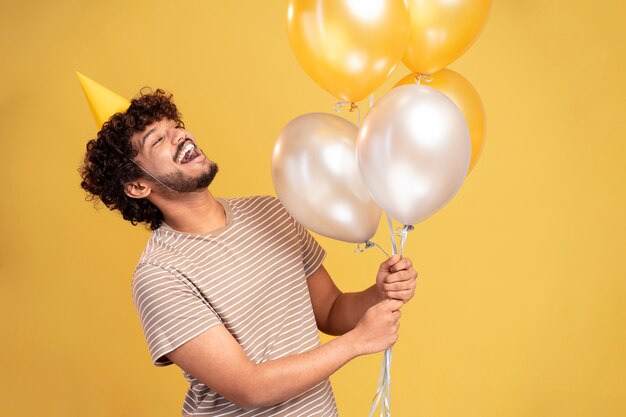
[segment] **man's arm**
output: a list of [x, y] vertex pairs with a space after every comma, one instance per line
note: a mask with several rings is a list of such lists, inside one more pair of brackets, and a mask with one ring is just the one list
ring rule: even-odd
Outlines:
[[377, 275], [375, 284], [361, 292], [349, 293], [341, 293], [324, 267], [320, 266], [307, 280], [316, 320], [318, 328], [326, 334], [335, 335], [341, 335], [353, 329], [369, 308], [382, 300], [389, 298], [400, 300], [406, 303], [414, 296], [417, 273], [413, 268], [411, 260], [407, 258], [402, 258], [398, 255], [394, 255], [380, 265]]
[[325, 344], [306, 352], [259, 364], [252, 363], [246, 356], [242, 348], [223, 325], [213, 327], [166, 355], [173, 362], [230, 401], [246, 408], [251, 408], [272, 405], [294, 397], [321, 382], [350, 360], [360, 355], [378, 352], [392, 346], [396, 341], [402, 302], [397, 300], [384, 300], [369, 309], [353, 330]]

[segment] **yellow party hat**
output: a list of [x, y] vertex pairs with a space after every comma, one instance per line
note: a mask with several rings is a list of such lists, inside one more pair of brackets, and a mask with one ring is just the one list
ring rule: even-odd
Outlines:
[[125, 112], [131, 104], [128, 100], [98, 83], [94, 81], [77, 71], [77, 75], [93, 115], [98, 128], [101, 128], [106, 121], [117, 112]]

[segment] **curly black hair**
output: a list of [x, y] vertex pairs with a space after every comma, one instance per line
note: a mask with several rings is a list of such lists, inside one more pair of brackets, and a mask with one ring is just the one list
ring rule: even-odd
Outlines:
[[126, 112], [113, 115], [102, 127], [95, 138], [87, 143], [83, 165], [78, 169], [82, 179], [81, 186], [88, 194], [87, 201], [101, 201], [111, 210], [119, 210], [124, 218], [134, 225], [145, 223], [152, 230], [159, 228], [163, 221], [163, 214], [155, 205], [146, 199], [136, 199], [127, 196], [124, 191], [124, 185], [139, 178], [144, 174], [131, 161], [139, 152], [132, 147], [131, 138], [136, 132], [141, 132], [149, 125], [164, 118], [172, 120], [183, 126], [182, 117], [172, 99], [172, 95], [160, 89], [152, 90], [142, 89], [139, 96], [131, 101], [130, 106]]

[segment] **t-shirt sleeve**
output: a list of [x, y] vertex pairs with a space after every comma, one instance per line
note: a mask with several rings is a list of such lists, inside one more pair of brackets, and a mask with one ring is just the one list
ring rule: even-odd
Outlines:
[[153, 363], [158, 367], [173, 364], [165, 355], [210, 328], [221, 324], [221, 320], [209, 304], [193, 286], [187, 283], [185, 279], [155, 265], [142, 264], [137, 267], [133, 279], [132, 289], [133, 301], [138, 312]]
[[297, 232], [301, 245], [304, 269], [306, 278], [310, 277], [322, 264], [325, 258], [326, 254], [325, 250], [321, 246], [309, 232], [307, 229], [298, 222], [294, 220]]

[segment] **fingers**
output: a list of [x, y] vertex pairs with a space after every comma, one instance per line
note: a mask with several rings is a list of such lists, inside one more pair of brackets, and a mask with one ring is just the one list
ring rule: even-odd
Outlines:
[[401, 290], [403, 291], [388, 292], [387, 295], [390, 299], [391, 298], [403, 301], [403, 303], [405, 303], [409, 301], [413, 298], [414, 294], [414, 290]]
[[[390, 272], [394, 273], [395, 272], [403, 270], [407, 270], [411, 268], [412, 266], [412, 261], [408, 258], [404, 257], [406, 258], [401, 258], [390, 264]], [[395, 255], [394, 257], [390, 258], [389, 262], [390, 261], [394, 260], [395, 256], [396, 257], [400, 255]]]
[[405, 274], [399, 277], [395, 277], [392, 279], [386, 279], [382, 286], [382, 287], [385, 292], [406, 290], [415, 288], [416, 283], [415, 274]]
[[402, 315], [400, 308], [404, 303], [399, 300], [386, 300], [387, 307], [391, 310], [387, 319], [386, 320], [389, 326], [389, 331], [391, 331], [392, 338], [388, 341], [391, 343], [387, 346], [389, 347], [393, 346], [397, 342], [398, 338], [398, 332], [400, 324], [400, 319]]
[[376, 279], [377, 290], [382, 298], [394, 299], [403, 303], [394, 308], [399, 308], [405, 303], [409, 302], [414, 297], [416, 286], [416, 279], [418, 274], [413, 267], [412, 262], [409, 258], [402, 258], [397, 254], [382, 263]]
[[408, 302], [414, 295], [416, 286], [415, 284], [415, 280], [410, 281], [406, 281], [388, 284], [384, 284], [383, 289], [385, 296], [392, 299], [396, 299], [401, 300], [404, 302]]
[[402, 306], [405, 305], [403, 301], [398, 299], [386, 298], [378, 303], [371, 307], [370, 306], [370, 310], [375, 309], [381, 309], [392, 312], [399, 311]]
[[391, 272], [395, 272], [401, 270], [410, 268], [412, 265], [412, 261], [407, 257], [402, 258], [400, 254], [395, 254], [381, 264], [381, 268], [389, 270]]
[[392, 344], [392, 345], [396, 343], [399, 337], [398, 330], [399, 332], [400, 323], [400, 319], [402, 314], [400, 310], [396, 310], [392, 312], [392, 320], [394, 320], [392, 329], [393, 327], [394, 338]]
[[[407, 303], [413, 296], [415, 291], [416, 285], [417, 272], [410, 266], [409, 269], [396, 272], [388, 275], [384, 278], [384, 282], [381, 283], [381, 289], [386, 297], [390, 298], [399, 299]], [[409, 262], [404, 265], [411, 265], [409, 260]]]
[[385, 300], [381, 303], [386, 303], [387, 308], [391, 311], [395, 313], [400, 313], [400, 309], [404, 304], [403, 300], [397, 299], [392, 299], [390, 298]]
[[408, 270], [404, 270], [390, 274], [385, 277], [385, 283], [389, 284], [406, 281], [410, 281], [416, 279], [418, 274], [413, 268]]
[[[402, 258], [404, 259], [399, 259], [392, 265], [388, 267], [389, 275], [386, 276], [385, 281], [389, 283], [394, 282], [408, 280], [412, 279], [417, 277], [417, 272], [413, 268], [412, 261], [408, 258]], [[393, 256], [395, 257], [390, 258], [387, 262], [393, 262], [398, 255]]]
[[395, 254], [389, 258], [380, 265], [380, 269], [385, 270], [391, 270], [392, 267], [397, 263], [402, 260], [402, 258], [399, 254]]

